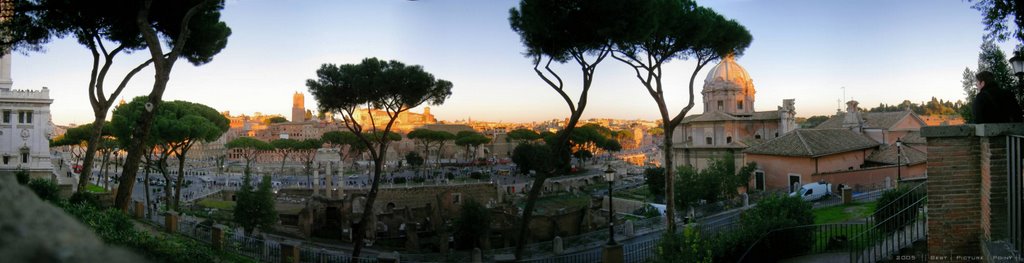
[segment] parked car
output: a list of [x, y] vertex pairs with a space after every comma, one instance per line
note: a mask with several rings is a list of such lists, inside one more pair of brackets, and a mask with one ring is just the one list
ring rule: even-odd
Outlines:
[[831, 196], [831, 185], [824, 182], [816, 182], [803, 185], [800, 189], [796, 192], [791, 193], [790, 196], [800, 196], [803, 200], [808, 201], [815, 201]]

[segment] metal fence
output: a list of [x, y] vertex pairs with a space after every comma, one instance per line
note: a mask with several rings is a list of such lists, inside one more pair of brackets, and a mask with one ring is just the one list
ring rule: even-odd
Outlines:
[[639, 263], [651, 261], [656, 254], [657, 245], [661, 238], [660, 234], [649, 240], [628, 244], [623, 246], [624, 254], [624, 262], [629, 263]]
[[350, 256], [338, 251], [332, 251], [320, 248], [300, 247], [300, 262], [307, 263], [374, 263], [378, 262], [377, 259], [365, 258], [353, 258]]
[[588, 263], [601, 262], [601, 256], [602, 251], [599, 249], [593, 249], [579, 253], [570, 254], [552, 257], [519, 261], [519, 262], [540, 263]]
[[927, 183], [922, 183], [906, 191], [891, 202], [884, 204], [880, 204], [874, 213], [866, 218], [867, 228], [861, 233], [849, 239], [850, 262], [874, 262], [890, 258], [904, 248], [912, 245], [916, 241], [925, 238], [927, 231]]
[[1024, 217], [1024, 170], [1024, 153], [1024, 136], [1012, 135], [1007, 136], [1007, 166], [1008, 170], [1007, 199], [1007, 210], [1008, 216], [1007, 225], [1007, 236], [1009, 241], [1018, 254], [1024, 251], [1024, 229], [1022, 229], [1022, 217]]
[[766, 233], [751, 245], [740, 258], [738, 262], [773, 262], [782, 259], [805, 255], [842, 251], [846, 251], [850, 245], [849, 240], [853, 237], [862, 233], [868, 228], [866, 224], [817, 224], [791, 227], [773, 230]]

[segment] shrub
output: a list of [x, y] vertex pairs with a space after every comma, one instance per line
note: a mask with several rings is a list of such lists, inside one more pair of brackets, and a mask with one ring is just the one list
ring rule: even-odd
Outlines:
[[103, 241], [108, 244], [124, 246], [133, 250], [143, 256], [157, 262], [224, 262], [212, 248], [195, 240], [176, 236], [154, 236], [146, 232], [140, 231], [132, 227], [133, 222], [126, 214], [113, 209], [101, 210], [83, 203], [74, 204], [66, 202], [60, 205], [66, 212], [75, 217], [82, 223], [92, 228]]
[[696, 263], [713, 262], [713, 254], [709, 243], [702, 239], [698, 230], [693, 227], [693, 225], [688, 225], [680, 234], [665, 234], [657, 246], [655, 258], [652, 262], [664, 262], [668, 263], [673, 262], [694, 262]]
[[[762, 200], [753, 208], [743, 213], [740, 219], [741, 228], [721, 235], [717, 236], [711, 246], [714, 253], [716, 262], [735, 262], [749, 249], [748, 259], [750, 257], [772, 261], [790, 257], [806, 251], [814, 244], [813, 229], [807, 228], [802, 228], [779, 231], [766, 235], [773, 230], [814, 224], [814, 217], [811, 204], [799, 198], [780, 195], [773, 195]], [[756, 247], [750, 247], [760, 240]]]
[[468, 199], [462, 205], [460, 213], [455, 219], [454, 224], [455, 228], [454, 235], [455, 244], [458, 249], [471, 249], [475, 247], [482, 247], [479, 242], [483, 238], [487, 238], [492, 219], [490, 209], [472, 199]]
[[406, 183], [407, 179], [404, 177], [396, 177], [398, 178], [394, 178], [393, 181], [396, 184], [402, 184]]
[[926, 196], [922, 189], [914, 190], [908, 187], [900, 187], [883, 192], [878, 201], [878, 208], [873, 216], [874, 222], [880, 229], [886, 233], [893, 232], [914, 220], [918, 215], [918, 210], [924, 203], [918, 201]]
[[453, 180], [455, 177], [456, 176], [452, 173], [449, 172], [445, 174], [446, 178], [449, 180]]
[[72, 194], [68, 201], [72, 204], [84, 204], [99, 208], [103, 207], [97, 195], [87, 192], [77, 192]]
[[17, 181], [19, 184], [23, 185], [27, 184], [30, 180], [30, 176], [28, 172], [26, 170], [22, 169], [20, 170], [19, 170], [15, 173]]
[[483, 178], [483, 173], [476, 171], [470, 173], [470, 178], [479, 180], [479, 179]]
[[60, 192], [59, 188], [56, 183], [50, 180], [38, 178], [34, 178], [36, 179], [32, 179], [28, 182], [28, 186], [40, 199], [56, 203], [60, 201], [59, 192]]
[[418, 183], [422, 183], [426, 181], [427, 180], [423, 177], [419, 176], [413, 178], [413, 182]]

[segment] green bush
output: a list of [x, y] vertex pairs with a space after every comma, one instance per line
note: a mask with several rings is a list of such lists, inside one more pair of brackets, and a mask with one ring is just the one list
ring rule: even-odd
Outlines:
[[59, 192], [60, 192], [59, 188], [56, 183], [50, 180], [38, 178], [34, 178], [36, 179], [31, 179], [28, 183], [28, 187], [33, 190], [40, 199], [56, 203], [60, 201]]
[[918, 216], [918, 209], [923, 206], [923, 201], [918, 201], [926, 196], [922, 189], [914, 190], [908, 187], [900, 187], [883, 192], [879, 199], [876, 212], [873, 216], [874, 221], [878, 228], [886, 233], [894, 232], [912, 221]]
[[478, 180], [482, 178], [483, 178], [484, 174], [480, 172], [476, 171], [470, 173], [470, 178]]
[[183, 262], [234, 262], [245, 259], [230, 255], [220, 254], [212, 250], [210, 246], [191, 239], [177, 236], [154, 236], [146, 232], [134, 229], [132, 220], [125, 213], [112, 209], [102, 210], [84, 203], [73, 204], [65, 202], [60, 205], [66, 212], [75, 217], [82, 223], [92, 228], [105, 243], [115, 245], [124, 246], [155, 262], [169, 262], [174, 263]]
[[762, 200], [754, 207], [742, 214], [740, 220], [740, 228], [717, 235], [710, 239], [708, 245], [713, 252], [715, 262], [736, 262], [749, 250], [748, 258], [755, 258], [770, 262], [800, 254], [810, 249], [813, 244], [813, 228], [801, 228], [777, 231], [769, 235], [772, 230], [776, 230], [805, 225], [814, 225], [814, 219], [811, 204], [802, 200], [798, 197], [790, 197], [782, 195], [772, 195]]
[[659, 242], [655, 251], [656, 255], [653, 261], [659, 263], [663, 262], [667, 263], [680, 262], [708, 263], [713, 262], [713, 256], [710, 242], [702, 239], [698, 230], [693, 227], [693, 225], [689, 225], [681, 233], [675, 234], [665, 234]]
[[426, 181], [426, 179], [424, 177], [418, 176], [412, 179], [414, 183], [422, 183]]
[[83, 204], [90, 205], [97, 208], [102, 207], [102, 205], [97, 195], [92, 193], [86, 192], [76, 192], [68, 199], [69, 203], [74, 204]]
[[30, 180], [30, 176], [28, 172], [26, 170], [22, 169], [20, 170], [19, 170], [15, 173], [16, 177], [17, 180], [19, 184], [23, 185], [27, 184]]

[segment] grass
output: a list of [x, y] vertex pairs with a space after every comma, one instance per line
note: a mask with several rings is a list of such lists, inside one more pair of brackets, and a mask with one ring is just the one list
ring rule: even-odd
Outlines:
[[589, 195], [577, 195], [566, 194], [562, 195], [541, 197], [537, 201], [536, 206], [539, 213], [544, 213], [556, 211], [563, 208], [570, 210], [582, 208], [588, 206], [591, 202]]
[[96, 193], [103, 193], [107, 191], [102, 187], [94, 184], [90, 184], [86, 186], [86, 191]]
[[235, 201], [224, 201], [209, 199], [204, 199], [200, 201], [199, 200], [198, 205], [208, 208], [213, 208], [223, 210], [233, 210], [235, 206]]
[[843, 223], [855, 219], [861, 219], [871, 215], [875, 210], [878, 202], [871, 202], [869, 203], [854, 203], [846, 205], [840, 205], [814, 210], [815, 224]]
[[641, 201], [646, 202], [653, 202], [654, 198], [653, 194], [651, 194], [649, 189], [647, 185], [642, 185], [642, 186], [623, 191], [618, 191], [614, 192], [614, 196], [618, 198], [622, 198]]

